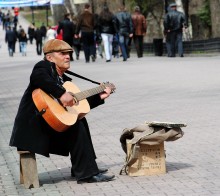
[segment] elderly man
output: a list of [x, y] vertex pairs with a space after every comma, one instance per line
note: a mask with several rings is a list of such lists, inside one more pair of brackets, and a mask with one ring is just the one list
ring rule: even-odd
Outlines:
[[[89, 182], [87, 183], [109, 181], [115, 177], [102, 174], [108, 170], [105, 169], [98, 169], [98, 167], [95, 160], [96, 158], [91, 139], [88, 125], [85, 118], [78, 120], [66, 130], [63, 132], [56, 132], [44, 119], [41, 112], [38, 112], [37, 108], [33, 100], [32, 96], [34, 89], [40, 89], [57, 100], [64, 107], [73, 106], [78, 100], [63, 87], [63, 82], [72, 80], [64, 73], [70, 68], [70, 52], [72, 52], [72, 47], [62, 40], [52, 39], [45, 43], [43, 50], [45, 57], [45, 59], [37, 63], [34, 67], [30, 77], [30, 82], [22, 98], [15, 121], [10, 142], [10, 146], [14, 146], [21, 150], [29, 151], [35, 153], [48, 157], [50, 153], [65, 156], [70, 155], [72, 166], [71, 173], [76, 179], [78, 183], [82, 183]], [[102, 93], [87, 98], [89, 104], [91, 108], [97, 107], [98, 105], [103, 104], [105, 99], [110, 96], [111, 89], [107, 86]]]
[[180, 57], [183, 57], [183, 49], [182, 38], [182, 34], [183, 28], [187, 27], [186, 26], [186, 23], [184, 14], [181, 12], [177, 11], [177, 5], [176, 3], [172, 3], [171, 5], [170, 3], [170, 11], [165, 15], [164, 22], [164, 30], [167, 37], [167, 41], [169, 41], [171, 46], [171, 54], [168, 55], [168, 57], [175, 57], [176, 53], [176, 45], [178, 48], [178, 53]]
[[134, 11], [134, 13], [132, 15], [132, 20], [134, 29], [134, 33], [133, 38], [134, 43], [137, 53], [138, 58], [144, 57], [143, 56], [143, 46], [144, 36], [146, 33], [147, 26], [146, 21], [146, 20], [145, 16], [141, 13], [140, 8], [139, 6], [135, 6]]

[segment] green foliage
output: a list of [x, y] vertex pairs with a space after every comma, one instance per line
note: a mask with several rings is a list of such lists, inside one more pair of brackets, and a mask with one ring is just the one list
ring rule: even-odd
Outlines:
[[141, 9], [141, 12], [144, 13], [142, 14], [146, 16], [149, 14], [147, 13], [153, 12], [153, 11], [156, 6], [160, 6], [162, 5], [163, 7], [163, 2], [160, 1], [162, 0], [127, 0], [126, 3], [127, 4], [129, 4], [131, 8], [132, 12], [134, 7], [134, 6], [138, 5]]
[[203, 24], [209, 27], [211, 27], [211, 15], [210, 6], [210, 2], [209, 0], [205, 0], [204, 5], [200, 10], [199, 9], [198, 15]]
[[[27, 11], [27, 10], [21, 12], [21, 14], [26, 18], [24, 19], [28, 20], [31, 24], [33, 21], [34, 18], [35, 25], [36, 27], [40, 27], [42, 24], [43, 22], [46, 26], [47, 24], [46, 13], [46, 9], [36, 9], [33, 11], [33, 15], [31, 10]], [[48, 13], [48, 18], [52, 17], [51, 16], [51, 12], [49, 8]], [[48, 25], [52, 25], [52, 23], [49, 19], [48, 21]]]

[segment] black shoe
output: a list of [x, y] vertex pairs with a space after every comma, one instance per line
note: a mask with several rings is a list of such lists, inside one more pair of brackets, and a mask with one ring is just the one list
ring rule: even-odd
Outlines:
[[[101, 173], [102, 174], [107, 172], [109, 170], [105, 168], [99, 168], [99, 173]], [[71, 167], [71, 177], [75, 177], [75, 175]]]
[[184, 55], [180, 55], [180, 57], [184, 57]]
[[125, 59], [124, 57], [123, 61], [127, 61], [126, 57]]
[[93, 54], [91, 57], [92, 58], [92, 62], [95, 62], [96, 58]]
[[111, 62], [111, 60], [106, 60], [106, 62]]
[[100, 173], [98, 174], [93, 176], [89, 178], [77, 181], [78, 184], [89, 183], [94, 183], [103, 182], [107, 182], [113, 180], [113, 178], [116, 176], [112, 175], [105, 175]]

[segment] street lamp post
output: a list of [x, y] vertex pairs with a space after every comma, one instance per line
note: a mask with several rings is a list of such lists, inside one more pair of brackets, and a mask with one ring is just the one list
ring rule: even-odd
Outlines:
[[47, 3], [46, 8], [46, 24], [48, 28], [48, 9], [49, 5]]
[[31, 7], [32, 13], [32, 24], [36, 23], [35, 22], [34, 11], [34, 7]]

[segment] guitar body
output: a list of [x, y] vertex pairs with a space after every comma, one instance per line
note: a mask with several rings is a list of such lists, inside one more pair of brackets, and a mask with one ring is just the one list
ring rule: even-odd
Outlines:
[[[47, 94], [42, 90], [41, 89], [37, 89], [33, 91], [32, 96], [34, 102], [39, 112], [42, 112], [42, 116], [49, 125], [55, 130], [59, 132], [63, 132], [64, 131], [69, 127], [74, 124], [77, 120], [82, 118], [90, 111], [90, 107], [87, 100], [85, 99], [82, 100], [78, 102], [78, 103], [71, 107], [65, 107], [65, 108], [55, 99]], [[62, 85], [67, 91], [68, 92], [75, 94], [79, 92], [80, 92], [79, 88], [71, 82], [66, 82]]]

